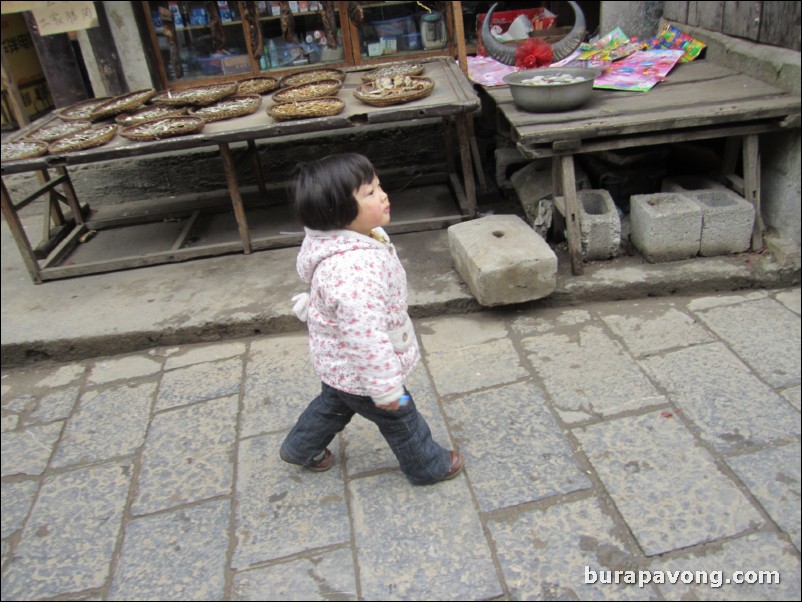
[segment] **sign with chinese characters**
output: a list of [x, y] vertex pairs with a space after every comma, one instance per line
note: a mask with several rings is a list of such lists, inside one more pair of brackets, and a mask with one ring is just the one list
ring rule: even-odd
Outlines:
[[99, 23], [93, 1], [48, 1], [32, 3], [32, 11], [39, 29], [39, 33], [41, 36], [85, 29], [92, 27], [97, 27]]

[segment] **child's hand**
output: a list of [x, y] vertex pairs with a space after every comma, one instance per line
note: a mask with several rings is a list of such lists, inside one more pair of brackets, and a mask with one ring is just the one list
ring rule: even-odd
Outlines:
[[410, 396], [406, 393], [390, 404], [382, 405], [376, 404], [376, 406], [389, 411], [397, 411], [401, 407], [407, 404], [410, 400]]

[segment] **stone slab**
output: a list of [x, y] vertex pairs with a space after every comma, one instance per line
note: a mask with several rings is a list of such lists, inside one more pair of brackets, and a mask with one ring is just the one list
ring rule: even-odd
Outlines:
[[519, 217], [512, 215], [493, 215], [453, 225], [448, 228], [449, 246], [456, 270], [464, 280], [479, 303], [485, 306], [494, 306], [525, 302], [549, 296], [556, 289], [557, 257], [547, 243]]

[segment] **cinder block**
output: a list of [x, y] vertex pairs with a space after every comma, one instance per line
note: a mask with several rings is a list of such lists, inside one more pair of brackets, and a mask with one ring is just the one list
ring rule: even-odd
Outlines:
[[744, 252], [750, 248], [753, 225], [755, 216], [754, 207], [746, 199], [727, 188], [703, 190], [689, 190], [683, 193], [699, 205], [702, 212], [702, 226], [700, 248], [700, 256], [710, 256]]
[[494, 306], [518, 303], [543, 298], [553, 293], [556, 287], [557, 257], [547, 243], [519, 217], [514, 215], [493, 215], [450, 226], [448, 230], [449, 246], [456, 270], [464, 280], [479, 303], [485, 306]]
[[710, 177], [702, 175], [685, 175], [681, 176], [676, 176], [668, 177], [663, 180], [661, 190], [664, 192], [683, 192], [695, 190], [705, 190], [720, 189], [727, 190], [727, 187]]
[[700, 249], [702, 224], [702, 211], [698, 203], [681, 193], [673, 192], [652, 193], [654, 194], [634, 195], [630, 198], [630, 212], [631, 240], [634, 245], [649, 262], [655, 263], [688, 259], [698, 254]]
[[[620, 247], [621, 235], [621, 221], [614, 201], [610, 193], [603, 189], [578, 190], [577, 195], [579, 203], [579, 219], [581, 242], [581, 249], [583, 257], [589, 260], [605, 260], [616, 256]], [[565, 216], [564, 197], [557, 197], [555, 203], [561, 214]]]
[[510, 177], [513, 172], [518, 170], [532, 161], [531, 159], [525, 157], [517, 148], [510, 147], [496, 149], [494, 154], [495, 158], [495, 167], [496, 183], [499, 188], [504, 189], [508, 189], [512, 188]]

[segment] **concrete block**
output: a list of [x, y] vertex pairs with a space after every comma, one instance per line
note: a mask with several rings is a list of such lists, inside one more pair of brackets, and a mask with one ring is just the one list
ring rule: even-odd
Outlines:
[[531, 159], [527, 158], [515, 147], [505, 147], [496, 149], [494, 154], [495, 158], [495, 174], [497, 186], [502, 189], [508, 189], [512, 188], [510, 177], [513, 173], [520, 169], [532, 161]]
[[700, 248], [700, 256], [710, 256], [745, 252], [750, 248], [753, 225], [755, 217], [754, 207], [746, 199], [730, 190], [729, 189], [687, 190], [684, 194], [699, 205], [702, 212], [702, 226]]
[[[621, 235], [621, 221], [614, 201], [610, 193], [603, 189], [590, 189], [577, 191], [579, 206], [579, 218], [582, 254], [585, 259], [592, 260], [605, 260], [616, 256], [620, 247]], [[564, 197], [557, 197], [555, 204], [559, 212], [565, 216]]]
[[[553, 193], [551, 159], [540, 159], [532, 161], [527, 165], [515, 172], [510, 179], [512, 186], [529, 222], [535, 230], [539, 234], [545, 239], [551, 227], [553, 214], [553, 202], [551, 197]], [[575, 164], [575, 179], [577, 189], [590, 189], [591, 185], [587, 173]]]
[[634, 245], [650, 263], [655, 263], [688, 259], [697, 255], [700, 251], [702, 223], [702, 211], [699, 205], [682, 193], [672, 192], [652, 193], [654, 194], [634, 195], [630, 198], [630, 212], [631, 240]]
[[691, 190], [704, 190], [719, 189], [727, 190], [726, 186], [711, 177], [702, 175], [685, 175], [681, 176], [674, 176], [665, 178], [662, 184], [661, 191], [666, 192], [683, 192]]
[[557, 257], [547, 243], [519, 217], [514, 215], [493, 215], [450, 226], [448, 230], [449, 247], [456, 269], [480, 304], [487, 306], [493, 306], [518, 303], [543, 298], [553, 293], [556, 287]]

